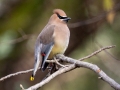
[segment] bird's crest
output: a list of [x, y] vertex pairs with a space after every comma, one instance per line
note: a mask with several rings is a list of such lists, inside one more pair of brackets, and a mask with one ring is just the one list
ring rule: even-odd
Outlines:
[[65, 12], [63, 10], [59, 9], [54, 9], [53, 12], [55, 14], [57, 14], [61, 16], [66, 16]]

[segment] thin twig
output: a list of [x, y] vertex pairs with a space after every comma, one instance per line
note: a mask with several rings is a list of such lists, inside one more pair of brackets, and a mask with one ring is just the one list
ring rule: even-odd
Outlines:
[[[106, 50], [103, 51], [110, 56], [110, 57], [119, 62], [120, 62], [120, 60], [110, 53]], [[98, 45], [97, 46], [101, 48], [102, 47], [103, 47], [101, 44], [96, 41], [94, 42]]]
[[25, 35], [16, 39], [12, 40], [6, 42], [2, 41], [1, 44], [15, 44], [23, 41], [30, 38], [32, 36], [30, 35]]
[[95, 23], [107, 17], [105, 16], [109, 14], [108, 13], [115, 11], [118, 11], [120, 8], [120, 3], [119, 3], [115, 5], [116, 6], [112, 8], [114, 9], [112, 9], [107, 12], [103, 12], [102, 14], [98, 15], [97, 16], [87, 20], [74, 23], [68, 24], [69, 28], [73, 28], [80, 27], [81, 26], [90, 24]]
[[60, 64], [54, 56], [54, 59], [56, 63], [57, 64], [62, 67], [65, 67], [65, 65]]
[[28, 73], [29, 72], [33, 71], [33, 69], [28, 69], [30, 70], [21, 71], [11, 74], [8, 75], [1, 78], [0, 77], [0, 81], [4, 81], [4, 80], [17, 75], [24, 74]]
[[95, 55], [103, 51], [104, 50], [108, 49], [113, 48], [116, 46], [115, 45], [109, 46], [101, 48], [98, 50], [89, 55], [84, 57], [78, 60], [82, 61], [93, 56], [94, 55]]
[[23, 86], [21, 85], [23, 84], [20, 84], [20, 88], [23, 90], [25, 90]]
[[53, 60], [46, 60], [46, 62], [51, 63], [56, 63], [56, 61], [59, 62], [61, 60], [57, 59], [55, 60], [57, 61]]

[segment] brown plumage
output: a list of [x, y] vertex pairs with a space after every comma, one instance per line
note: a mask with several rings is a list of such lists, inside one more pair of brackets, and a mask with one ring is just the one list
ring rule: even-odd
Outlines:
[[67, 25], [68, 20], [70, 20], [70, 18], [66, 16], [65, 12], [63, 10], [59, 9], [55, 9], [54, 11], [53, 9], [53, 14], [50, 18], [47, 25], [46, 25], [42, 31], [39, 35], [36, 42], [35, 53], [35, 62], [34, 69], [32, 77], [34, 77], [37, 70], [39, 66], [39, 62], [41, 66], [41, 70], [44, 71], [48, 65], [48, 63], [45, 63], [45, 60], [49, 59], [53, 59], [53, 57], [57, 54], [63, 54], [68, 46], [70, 34], [69, 29]]

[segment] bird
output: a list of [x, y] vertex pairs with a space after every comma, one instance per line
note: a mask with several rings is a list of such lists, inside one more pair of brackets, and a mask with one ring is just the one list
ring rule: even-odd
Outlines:
[[48, 58], [49, 60], [54, 58], [56, 54], [64, 54], [64, 53], [66, 50], [68, 46], [69, 42], [70, 35], [70, 31], [67, 25], [67, 22], [72, 18], [68, 17], [67, 17], [66, 13], [61, 9], [55, 9], [54, 8], [53, 13], [49, 20], [47, 24], [43, 29], [39, 35], [38, 35], [35, 46], [35, 58], [34, 69], [32, 75], [30, 79], [32, 82], [34, 79], [34, 77], [39, 66], [40, 65], [42, 71], [44, 71], [47, 67], [49, 63], [45, 62]]

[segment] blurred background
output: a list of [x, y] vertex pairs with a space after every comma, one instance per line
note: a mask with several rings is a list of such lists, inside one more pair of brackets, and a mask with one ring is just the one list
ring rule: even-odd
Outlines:
[[[120, 0], [0, 0], [0, 77], [16, 72], [33, 68], [34, 62], [34, 47], [36, 39], [38, 35], [44, 27], [52, 14], [53, 9], [58, 8], [62, 9], [66, 12], [68, 16], [72, 18], [68, 24], [71, 34], [69, 46], [65, 54], [67, 56], [77, 59], [79, 59], [86, 56], [102, 47], [112, 45], [116, 45], [116, 47], [109, 50], [106, 50], [99, 54], [89, 59], [84, 61], [90, 62], [97, 65], [109, 76], [119, 83], [120, 83], [120, 45]], [[72, 90], [115, 90], [109, 86], [105, 81], [99, 80], [97, 75], [93, 71], [83, 68], [79, 68], [67, 73], [60, 75], [41, 88], [40, 90]], [[12, 77], [1, 82], [0, 83], [0, 90], [21, 90], [19, 86], [21, 84], [26, 88], [39, 82], [44, 78], [47, 73], [47, 69], [45, 73], [38, 70], [35, 81], [31, 82], [29, 79], [32, 72]]]

